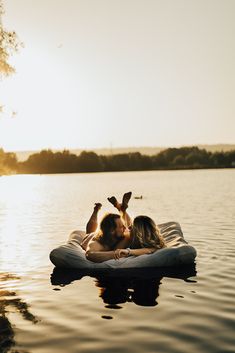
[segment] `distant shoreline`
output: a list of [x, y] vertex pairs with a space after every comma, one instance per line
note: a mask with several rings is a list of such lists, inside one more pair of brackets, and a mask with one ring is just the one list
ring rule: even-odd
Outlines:
[[207, 169], [235, 168], [235, 150], [224, 152], [209, 152], [194, 146], [193, 147], [169, 148], [154, 155], [144, 155], [139, 152], [125, 153], [110, 155], [99, 155], [94, 152], [83, 151], [78, 155], [74, 154], [69, 151], [65, 150], [61, 152], [54, 152], [51, 150], [43, 150], [38, 153], [30, 155], [26, 161], [19, 162], [15, 154], [4, 151], [0, 148], [0, 174], [50, 174], [73, 173], [110, 172], [135, 171], [168, 170], [184, 170]]
[[[19, 173], [7, 174], [10, 175], [45, 175], [70, 174], [84, 174], [113, 173], [123, 173], [138, 172], [142, 172], [169, 171], [180, 171], [207, 170], [235, 170], [235, 167], [220, 167], [214, 168], [216, 167], [210, 168], [205, 168], [181, 168], [169, 169], [171, 168], [165, 169], [143, 170], [128, 170], [122, 171], [124, 170], [108, 171], [103, 171], [83, 172], [64, 172], [44, 173]], [[0, 176], [4, 176], [2, 175], [0, 175]]]
[[204, 170], [235, 170], [235, 167], [220, 167], [214, 168], [216, 167], [210, 168], [205, 168], [181, 168], [169, 169], [171, 168], [165, 169], [143, 170], [129, 170], [122, 171], [124, 170], [116, 171], [103, 171], [83, 172], [57, 172], [49, 173], [51, 172], [45, 173], [14, 173], [0, 174], [0, 177], [5, 176], [24, 175], [55, 175], [64, 174], [62, 175], [71, 174], [85, 174], [112, 173], [116, 173], [145, 172], [151, 172], [160, 171], [158, 172], [165, 171], [185, 171]]

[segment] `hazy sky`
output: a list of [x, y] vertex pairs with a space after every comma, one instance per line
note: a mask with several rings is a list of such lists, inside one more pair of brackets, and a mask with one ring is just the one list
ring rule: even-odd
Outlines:
[[[5, 12], [3, 19], [4, 27], [9, 30], [16, 30], [25, 47], [17, 54], [11, 57], [18, 73], [0, 83], [0, 102], [5, 105], [5, 114], [0, 116], [0, 146], [7, 150], [17, 150], [49, 148], [90, 148], [132, 146], [174, 146], [211, 143], [235, 143], [235, 0], [4, 0]], [[15, 117], [11, 119], [12, 111], [17, 111]]]

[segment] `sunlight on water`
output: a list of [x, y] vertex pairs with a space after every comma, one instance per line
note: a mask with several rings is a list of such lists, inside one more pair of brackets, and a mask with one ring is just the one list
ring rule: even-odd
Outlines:
[[[1, 252], [1, 262], [6, 265], [6, 270], [21, 271], [25, 268], [37, 267], [37, 256], [34, 256], [36, 244], [39, 240], [37, 232], [38, 224], [35, 224], [35, 217], [38, 207], [43, 204], [45, 198], [45, 194], [43, 191], [43, 186], [45, 182], [45, 177], [41, 176], [30, 177], [32, 176], [17, 175], [19, 176], [2, 177], [0, 181], [0, 192], [1, 196], [0, 205], [0, 224], [1, 236], [0, 240]], [[30, 231], [31, 240], [28, 239], [27, 234]]]

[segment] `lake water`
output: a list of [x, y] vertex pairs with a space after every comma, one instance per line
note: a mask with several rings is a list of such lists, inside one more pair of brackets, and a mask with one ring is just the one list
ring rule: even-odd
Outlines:
[[[149, 352], [171, 353], [180, 352], [235, 352], [235, 260], [234, 256], [235, 228], [235, 170], [191, 170], [186, 171], [165, 171], [83, 174], [53, 175], [21, 175], [0, 177], [0, 352], [45, 353], [110, 352], [114, 353]], [[102, 277], [97, 278], [69, 273], [54, 272], [48, 257], [50, 250], [66, 241], [70, 232], [75, 229], [83, 229], [96, 201], [103, 203], [101, 214], [112, 209], [106, 198], [114, 194], [121, 198], [122, 193], [133, 190], [133, 196], [143, 195], [143, 200], [131, 199], [129, 211], [131, 215], [147, 214], [159, 223], [175, 220], [180, 222], [187, 241], [197, 248], [196, 270], [188, 267], [188, 274], [173, 273], [175, 274], [148, 273], [142, 276]]]

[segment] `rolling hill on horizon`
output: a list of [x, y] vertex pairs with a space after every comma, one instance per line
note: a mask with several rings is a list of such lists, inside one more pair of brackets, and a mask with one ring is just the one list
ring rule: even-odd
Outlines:
[[[152, 155], [157, 154], [161, 151], [166, 149], [170, 147], [122, 147], [118, 148], [108, 148], [86, 149], [65, 149], [77, 155], [78, 155], [83, 151], [92, 151], [99, 155], [105, 155], [125, 153], [130, 153], [139, 152], [144, 155]], [[221, 151], [225, 152], [228, 151], [235, 150], [235, 144], [216, 144], [212, 145], [194, 145], [201, 149], [205, 149], [211, 152]], [[29, 151], [14, 151], [16, 154], [19, 161], [27, 160], [30, 155], [41, 151], [39, 150]], [[53, 152], [61, 151], [64, 149], [52, 149]], [[191, 147], [190, 145], [186, 146], [180, 146], [183, 147]], [[175, 148], [180, 148], [179, 146]]]

